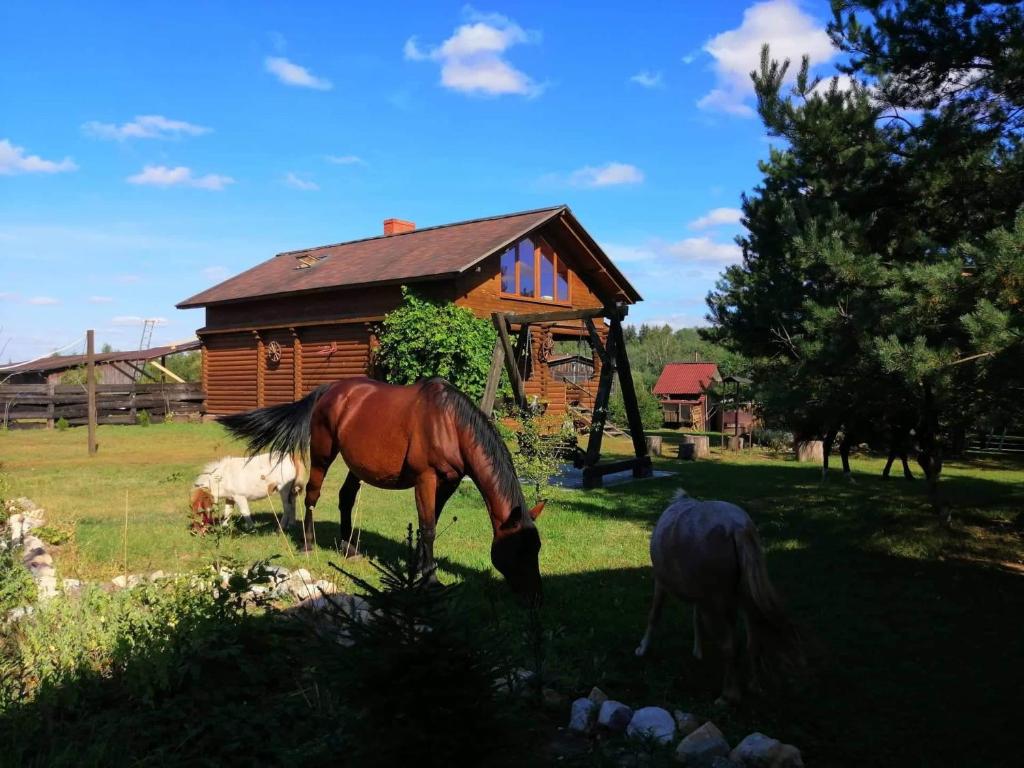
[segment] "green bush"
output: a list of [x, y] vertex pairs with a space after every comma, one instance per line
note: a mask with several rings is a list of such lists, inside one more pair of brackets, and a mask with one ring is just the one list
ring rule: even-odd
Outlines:
[[783, 451], [793, 446], [793, 435], [783, 430], [769, 429], [759, 427], [752, 430], [751, 438], [754, 443], [773, 451]]
[[376, 361], [386, 381], [399, 384], [410, 384], [421, 379], [437, 376], [445, 378], [473, 400], [478, 401], [483, 394], [497, 333], [491, 323], [477, 317], [468, 309], [449, 303], [437, 303], [422, 299], [403, 286], [403, 301], [401, 306], [386, 315], [378, 331], [379, 346]]
[[511, 455], [514, 468], [525, 489], [533, 492], [527, 500], [532, 505], [547, 497], [547, 491], [551, 484], [550, 479], [559, 472], [566, 460], [562, 449], [567, 445], [576, 445], [576, 436], [570, 422], [564, 423], [560, 431], [553, 433], [546, 433], [542, 430], [537, 416], [530, 414], [516, 415], [517, 429], [506, 426], [500, 419], [496, 423], [499, 433], [506, 442], [514, 446]]
[[[661, 406], [653, 394], [651, 385], [640, 375], [634, 372], [633, 379], [641, 421], [645, 430], [652, 430], [661, 428], [663, 422]], [[608, 419], [618, 427], [628, 428], [628, 422], [625, 410], [625, 405], [617, 380], [609, 401], [608, 412]]]
[[137, 412], [136, 417], [136, 421], [137, 425], [144, 427], [150, 426], [151, 422], [151, 416], [148, 410], [143, 409], [143, 410]]
[[33, 530], [32, 533], [46, 543], [51, 545], [58, 546], [70, 541], [71, 533], [67, 528], [50, 525], [45, 525]]
[[70, 424], [66, 418], [62, 416], [55, 421], [55, 426], [58, 431], [65, 431], [69, 428]]

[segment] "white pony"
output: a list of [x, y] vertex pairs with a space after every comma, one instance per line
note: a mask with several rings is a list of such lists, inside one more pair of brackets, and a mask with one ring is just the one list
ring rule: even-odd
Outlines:
[[708, 641], [715, 643], [721, 652], [725, 668], [721, 703], [735, 703], [741, 699], [742, 688], [738, 670], [736, 627], [738, 609], [745, 613], [747, 632], [747, 653], [751, 674], [761, 667], [764, 652], [785, 664], [788, 660], [799, 666], [801, 657], [799, 633], [785, 613], [767, 574], [764, 555], [754, 523], [744, 510], [728, 502], [692, 499], [681, 489], [661, 515], [651, 536], [650, 547], [655, 589], [646, 632], [636, 650], [637, 657], [646, 654], [666, 596], [671, 595], [694, 606], [694, 657], [702, 659]]
[[263, 499], [276, 491], [280, 495], [283, 511], [281, 523], [283, 527], [288, 528], [295, 520], [295, 500], [302, 490], [306, 476], [305, 467], [299, 454], [271, 454], [267, 453], [249, 457], [226, 457], [206, 465], [194, 481], [190, 502], [193, 511], [211, 511], [218, 500], [225, 499], [224, 526], [228, 523], [232, 507], [237, 505], [245, 523], [252, 523], [247, 501]]

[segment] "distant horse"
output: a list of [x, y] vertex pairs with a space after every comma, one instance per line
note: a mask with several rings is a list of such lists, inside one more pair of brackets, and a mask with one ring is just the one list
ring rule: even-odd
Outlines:
[[295, 519], [295, 502], [305, 477], [305, 467], [298, 452], [287, 455], [262, 454], [250, 457], [226, 457], [214, 462], [208, 463], [194, 480], [190, 503], [193, 512], [209, 512], [220, 499], [225, 499], [225, 512], [223, 524], [227, 526], [232, 506], [237, 506], [245, 523], [252, 522], [248, 502], [265, 498], [276, 491], [280, 496], [283, 510], [282, 523], [286, 528]]
[[432, 574], [434, 566], [433, 547], [436, 525], [442, 510], [464, 476], [469, 476], [482, 494], [493, 528], [491, 560], [517, 594], [540, 595], [538, 558], [541, 542], [534, 520], [542, 510], [543, 502], [528, 510], [512, 464], [511, 455], [490, 420], [464, 394], [443, 379], [435, 378], [404, 386], [385, 384], [362, 376], [320, 386], [300, 401], [218, 418], [232, 434], [247, 441], [250, 450], [288, 452], [310, 450], [310, 475], [305, 494], [304, 544], [308, 552], [314, 541], [313, 514], [327, 470], [339, 452], [349, 470], [339, 493], [340, 543], [349, 542], [352, 532], [352, 509], [362, 481], [384, 489], [414, 489], [420, 527], [423, 567]]
[[843, 469], [843, 476], [853, 483], [849, 460], [849, 455], [852, 448], [860, 442], [866, 442], [873, 448], [885, 448], [888, 452], [886, 464], [882, 472], [883, 479], [889, 479], [891, 468], [896, 458], [901, 460], [904, 478], [909, 481], [915, 478], [909, 466], [908, 457], [914, 446], [913, 428], [901, 424], [873, 423], [865, 425], [847, 419], [842, 424], [830, 427], [824, 436], [823, 443], [823, 457], [822, 480], [828, 479], [829, 457], [838, 437], [839, 439], [839, 452]]
[[646, 631], [635, 652], [640, 657], [647, 652], [667, 594], [694, 605], [694, 657], [702, 660], [707, 639], [717, 643], [724, 661], [724, 683], [719, 703], [736, 703], [742, 698], [742, 686], [737, 668], [737, 613], [741, 608], [747, 621], [747, 655], [752, 674], [761, 664], [766, 650], [783, 659], [799, 659], [799, 639], [795, 628], [782, 609], [780, 601], [770, 582], [756, 528], [747, 513], [735, 505], [722, 501], [702, 501], [690, 498], [681, 490], [658, 520], [650, 541], [650, 551], [655, 581], [654, 595]]

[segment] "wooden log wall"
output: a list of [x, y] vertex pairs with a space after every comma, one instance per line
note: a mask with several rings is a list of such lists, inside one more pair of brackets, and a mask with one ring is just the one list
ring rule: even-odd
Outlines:
[[[203, 408], [204, 394], [199, 383], [157, 383], [153, 384], [97, 384], [97, 420], [99, 424], [136, 424], [138, 415], [143, 410], [148, 412], [153, 422], [163, 421], [167, 415], [186, 416], [198, 415]], [[84, 385], [68, 385], [36, 384], [0, 386], [0, 424], [12, 428], [51, 427], [63, 417], [72, 427], [87, 424], [87, 393]]]
[[[369, 329], [367, 323], [340, 323], [224, 333], [204, 333], [204, 366], [207, 396], [206, 411], [211, 414], [225, 414], [294, 401], [322, 384], [369, 373]], [[280, 353], [276, 361], [267, 352], [272, 348]]]

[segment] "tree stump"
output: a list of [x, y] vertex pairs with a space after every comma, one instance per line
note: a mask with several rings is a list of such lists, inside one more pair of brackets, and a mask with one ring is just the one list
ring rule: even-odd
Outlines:
[[823, 462], [824, 453], [823, 450], [823, 442], [819, 440], [812, 440], [808, 441], [796, 441], [795, 444], [796, 457], [798, 462], [815, 462], [819, 463]]
[[679, 458], [683, 460], [695, 460], [695, 446], [691, 443], [682, 443], [678, 446], [679, 450]]
[[706, 458], [710, 456], [710, 446], [709, 437], [704, 435], [683, 435], [683, 444], [689, 444], [694, 446], [693, 450], [695, 459]]
[[646, 440], [648, 455], [655, 456], [663, 456], [663, 438], [660, 436], [647, 436]]

